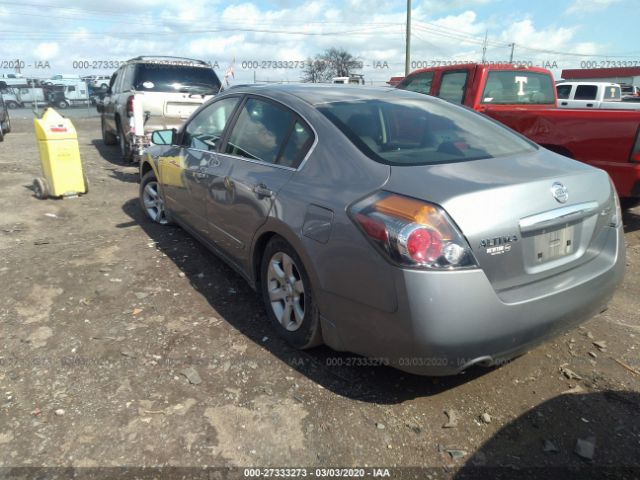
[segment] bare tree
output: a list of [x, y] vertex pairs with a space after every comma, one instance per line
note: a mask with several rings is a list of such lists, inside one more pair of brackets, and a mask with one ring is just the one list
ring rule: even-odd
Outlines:
[[316, 55], [315, 59], [309, 58], [307, 60], [302, 75], [302, 81], [310, 83], [319, 83], [329, 81], [333, 76], [331, 72], [329, 71], [327, 62], [323, 61], [320, 57], [320, 55]]
[[317, 54], [314, 59], [308, 59], [306, 63], [302, 78], [302, 82], [325, 82], [330, 80], [334, 77], [347, 77], [355, 70], [362, 68], [362, 62], [345, 50], [341, 48], [330, 48], [321, 54]]

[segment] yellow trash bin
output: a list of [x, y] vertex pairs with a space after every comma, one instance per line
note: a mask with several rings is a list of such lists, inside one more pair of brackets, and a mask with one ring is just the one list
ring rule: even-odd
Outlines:
[[40, 157], [44, 178], [35, 178], [34, 183], [34, 191], [38, 198], [75, 196], [88, 192], [88, 183], [86, 177], [83, 173], [76, 131], [70, 120], [62, 117], [53, 108], [48, 108], [42, 117], [34, 120], [35, 131], [38, 142]]

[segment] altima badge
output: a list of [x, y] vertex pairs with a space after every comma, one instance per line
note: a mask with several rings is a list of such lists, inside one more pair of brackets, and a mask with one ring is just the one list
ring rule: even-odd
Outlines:
[[481, 247], [486, 249], [486, 253], [493, 256], [502, 254], [506, 253], [510, 251], [512, 247], [511, 243], [516, 242], [518, 239], [517, 235], [511, 234], [510, 235], [506, 235], [492, 238], [482, 239], [480, 243]]
[[554, 198], [560, 203], [566, 203], [568, 199], [568, 194], [569, 194], [568, 190], [566, 186], [559, 182], [554, 182], [551, 188], [551, 192]]

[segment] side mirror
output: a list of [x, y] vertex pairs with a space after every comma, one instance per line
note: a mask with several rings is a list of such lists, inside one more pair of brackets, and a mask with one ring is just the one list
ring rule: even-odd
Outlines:
[[174, 144], [174, 140], [176, 135], [176, 129], [172, 129], [170, 130], [158, 130], [153, 132], [151, 138], [151, 142], [156, 145], [170, 145]]

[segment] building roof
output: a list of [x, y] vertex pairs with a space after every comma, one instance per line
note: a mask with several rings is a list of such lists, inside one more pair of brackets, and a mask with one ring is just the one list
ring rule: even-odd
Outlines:
[[626, 77], [640, 76], [640, 67], [618, 67], [614, 68], [604, 68], [582, 69], [566, 69], [562, 71], [562, 78], [568, 80], [578, 79], [595, 78]]

